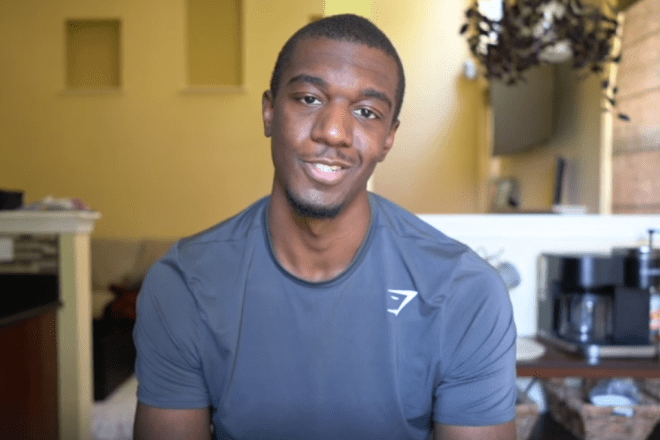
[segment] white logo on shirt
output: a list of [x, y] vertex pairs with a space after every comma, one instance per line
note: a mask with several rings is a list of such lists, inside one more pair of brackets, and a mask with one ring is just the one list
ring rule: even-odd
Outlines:
[[391, 301], [387, 301], [396, 307], [388, 309], [387, 311], [394, 314], [397, 317], [399, 313], [418, 293], [417, 291], [407, 290], [396, 290], [388, 289], [388, 291], [391, 295], [390, 296]]

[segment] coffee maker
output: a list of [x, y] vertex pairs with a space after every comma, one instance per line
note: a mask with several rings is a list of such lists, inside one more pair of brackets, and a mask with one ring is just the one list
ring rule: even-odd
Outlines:
[[660, 253], [652, 247], [653, 230], [649, 230], [649, 245], [635, 248], [614, 248], [610, 254], [543, 254], [540, 258], [537, 298], [538, 312], [538, 336], [564, 350], [583, 354], [594, 359], [602, 357], [654, 357], [658, 352], [650, 337], [650, 294], [660, 283]]

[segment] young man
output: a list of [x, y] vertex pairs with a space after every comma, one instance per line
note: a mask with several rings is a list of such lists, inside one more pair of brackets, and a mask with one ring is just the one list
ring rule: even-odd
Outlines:
[[466, 247], [450, 239], [392, 203], [366, 191], [367, 179], [393, 146], [404, 89], [404, 74], [398, 55], [386, 36], [367, 20], [353, 15], [340, 15], [314, 22], [297, 32], [282, 49], [263, 100], [264, 133], [271, 138], [275, 172], [272, 193], [237, 216], [195, 236], [182, 240], [150, 270], [139, 298], [135, 338], [138, 354], [136, 368], [139, 384], [135, 439], [428, 439], [433, 430], [436, 439], [515, 439], [515, 327], [507, 291], [491, 267]]

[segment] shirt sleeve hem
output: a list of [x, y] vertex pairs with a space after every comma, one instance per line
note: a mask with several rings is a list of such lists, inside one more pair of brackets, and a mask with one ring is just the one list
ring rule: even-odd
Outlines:
[[435, 423], [448, 425], [469, 426], [488, 426], [506, 423], [515, 419], [515, 410], [513, 411], [504, 413], [494, 416], [489, 417], [471, 416], [466, 417], [446, 415], [442, 416], [435, 414], [433, 418]]
[[206, 408], [210, 406], [209, 402], [205, 400], [184, 400], [180, 399], [172, 400], [153, 398], [148, 397], [138, 396], [138, 400], [140, 403], [159, 408], [170, 409], [191, 409]]

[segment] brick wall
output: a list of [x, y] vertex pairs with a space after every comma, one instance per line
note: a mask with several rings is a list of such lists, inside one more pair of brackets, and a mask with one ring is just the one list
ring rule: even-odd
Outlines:
[[618, 97], [618, 109], [631, 117], [630, 123], [616, 119], [613, 128], [613, 190], [612, 213], [660, 213], [660, 0], [640, 0], [626, 11], [622, 40], [622, 61], [619, 67], [617, 83], [619, 88]]

